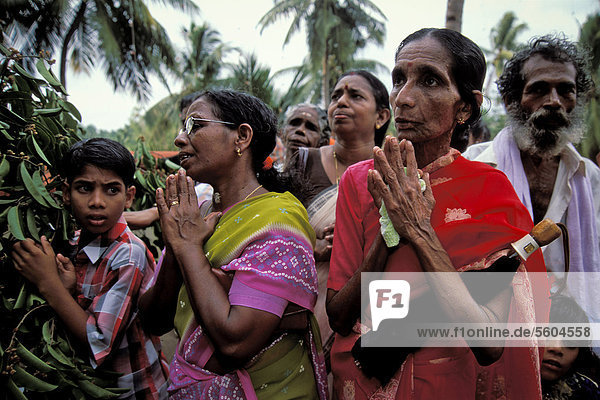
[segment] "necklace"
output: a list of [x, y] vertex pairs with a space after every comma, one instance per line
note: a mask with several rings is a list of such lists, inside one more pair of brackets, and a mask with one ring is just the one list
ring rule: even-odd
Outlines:
[[338, 166], [338, 163], [336, 154], [335, 150], [333, 150], [333, 154], [335, 169], [335, 173], [336, 185], [339, 185]]
[[257, 187], [245, 197], [242, 201], [245, 201], [246, 200], [251, 196], [257, 191], [264, 186], [262, 184]]

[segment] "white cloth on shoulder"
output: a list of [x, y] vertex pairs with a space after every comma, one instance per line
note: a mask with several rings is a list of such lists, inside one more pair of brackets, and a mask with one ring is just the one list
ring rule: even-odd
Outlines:
[[[569, 233], [570, 269], [571, 273], [568, 278], [568, 290], [586, 312], [591, 322], [600, 322], [600, 239], [598, 235], [598, 225], [600, 221], [600, 169], [590, 160], [581, 157], [572, 144], [568, 144], [562, 153], [552, 196], [545, 217], [565, 224]], [[504, 128], [492, 141], [472, 146], [463, 154], [466, 158], [488, 163], [503, 171], [511, 182], [519, 198], [533, 216], [529, 184], [522, 164], [520, 152], [509, 128]], [[559, 239], [542, 249], [547, 269], [556, 272], [564, 271], [564, 260], [561, 240]], [[600, 354], [599, 349], [595, 348], [596, 353]]]

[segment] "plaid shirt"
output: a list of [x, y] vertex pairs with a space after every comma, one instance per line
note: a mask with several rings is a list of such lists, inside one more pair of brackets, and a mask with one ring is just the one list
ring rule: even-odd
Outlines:
[[[120, 398], [153, 399], [166, 399], [168, 368], [160, 349], [160, 339], [145, 333], [137, 316], [138, 312], [137, 303], [139, 296], [149, 288], [155, 267], [154, 259], [143, 242], [130, 231], [122, 215], [117, 224], [110, 230], [94, 239], [82, 249], [78, 248], [74, 263], [77, 277], [77, 302], [89, 315], [87, 322], [87, 339], [92, 356], [91, 361], [93, 367], [101, 366], [106, 369], [123, 373], [118, 382], [118, 386], [133, 389]], [[76, 232], [73, 245], [78, 245], [80, 232]]]

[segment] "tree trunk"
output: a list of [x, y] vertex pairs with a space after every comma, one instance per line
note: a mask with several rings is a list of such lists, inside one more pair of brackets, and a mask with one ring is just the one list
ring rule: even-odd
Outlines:
[[447, 0], [447, 5], [446, 22], [445, 27], [456, 31], [461, 33], [462, 21], [462, 17], [464, 2], [464, 0]]
[[322, 84], [321, 91], [321, 102], [325, 110], [327, 109], [329, 93], [329, 88], [328, 65], [327, 61], [328, 55], [327, 46], [326, 44], [326, 49], [323, 56], [322, 65], [322, 76], [321, 81], [322, 79], [321, 86]]
[[84, 0], [81, 4], [79, 9], [76, 14], [71, 25], [64, 38], [61, 50], [60, 67], [60, 82], [66, 90], [66, 65], [69, 47], [68, 47], [71, 40], [75, 32], [78, 28], [85, 14], [86, 9], [87, 5], [87, 1]]

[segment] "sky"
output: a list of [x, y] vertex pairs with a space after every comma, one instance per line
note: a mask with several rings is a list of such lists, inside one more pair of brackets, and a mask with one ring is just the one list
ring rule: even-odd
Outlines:
[[[281, 19], [265, 29], [261, 35], [258, 21], [273, 5], [273, 0], [194, 0], [201, 12], [194, 17], [167, 7], [153, 4], [149, 6], [151, 13], [164, 26], [176, 48], [183, 48], [182, 30], [193, 21], [198, 25], [207, 22], [220, 33], [223, 41], [248, 53], [254, 52], [261, 64], [271, 67], [272, 73], [287, 67], [299, 65], [307, 54], [306, 37], [304, 31], [296, 33], [284, 48], [283, 41], [292, 19]], [[522, 42], [535, 35], [561, 32], [574, 41], [578, 39], [580, 25], [586, 20], [587, 16], [600, 10], [600, 0], [465, 0], [463, 15], [462, 33], [483, 48], [490, 48], [490, 32], [506, 11], [513, 11], [520, 22], [526, 23], [529, 28], [516, 39]], [[121, 91], [115, 92], [101, 70], [96, 70], [90, 75], [69, 73], [67, 78], [69, 99], [81, 112], [84, 126], [91, 124], [100, 129], [112, 130], [125, 126], [135, 113], [142, 113], [169, 94], [168, 90], [154, 78], [152, 96], [148, 103], [138, 104], [132, 94]], [[356, 56], [360, 58], [375, 59], [392, 69], [395, 49], [404, 37], [420, 28], [429, 27], [443, 27], [445, 22], [446, 0], [372, 0], [386, 16], [386, 39], [383, 47], [370, 46]], [[180, 91], [182, 83], [173, 77], [169, 85], [173, 94]], [[379, 73], [379, 77], [390, 90], [391, 84], [389, 74]], [[281, 80], [277, 87], [284, 91], [286, 82]]]

